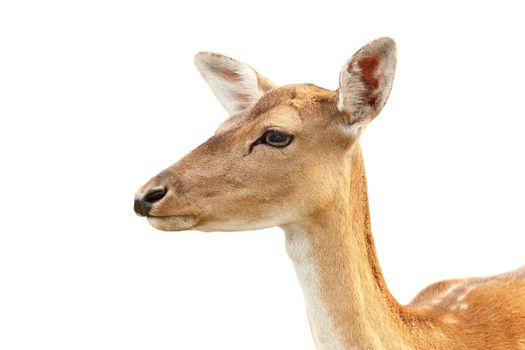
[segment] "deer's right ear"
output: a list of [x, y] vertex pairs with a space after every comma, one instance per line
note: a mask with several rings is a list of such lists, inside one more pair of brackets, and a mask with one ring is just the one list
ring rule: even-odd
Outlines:
[[273, 83], [246, 64], [220, 54], [205, 52], [200, 52], [195, 57], [194, 62], [203, 77], [221, 103], [230, 114], [244, 109], [259, 99], [266, 92], [276, 87]]
[[346, 128], [352, 132], [359, 133], [363, 126], [365, 126], [380, 113], [388, 98], [392, 87], [396, 65], [396, 44], [391, 38], [381, 38], [371, 42], [364, 46], [353, 55], [351, 59], [346, 62], [340, 74], [340, 83], [338, 91], [339, 95], [338, 100], [338, 110], [345, 115]]

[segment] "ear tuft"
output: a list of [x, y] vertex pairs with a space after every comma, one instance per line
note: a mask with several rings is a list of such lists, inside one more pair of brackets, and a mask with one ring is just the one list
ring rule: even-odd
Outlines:
[[269, 80], [258, 73], [248, 65], [223, 55], [215, 53], [206, 52], [202, 52], [195, 55], [194, 62], [203, 77], [219, 100], [230, 114], [242, 110], [259, 99], [265, 92], [275, 87]]
[[349, 124], [359, 123], [366, 124], [378, 115], [388, 99], [392, 86], [395, 72], [396, 62], [396, 44], [391, 38], [380, 38], [369, 43], [356, 52], [351, 59], [346, 62], [340, 74], [340, 79], [338, 109], [341, 113], [347, 114]]

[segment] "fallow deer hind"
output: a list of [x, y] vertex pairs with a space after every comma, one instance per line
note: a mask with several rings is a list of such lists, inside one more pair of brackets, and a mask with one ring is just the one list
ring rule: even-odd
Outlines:
[[387, 288], [377, 259], [370, 225], [366, 178], [358, 139], [366, 125], [378, 115], [388, 98], [392, 86], [396, 63], [396, 47], [393, 39], [381, 38], [363, 46], [342, 68], [338, 91], [330, 91], [310, 84], [277, 86], [246, 64], [218, 54], [200, 52], [195, 58], [196, 66], [230, 115], [211, 138], [176, 163], [153, 178], [138, 191], [135, 198], [135, 211], [148, 219], [149, 223], [159, 230], [243, 231], [279, 226], [285, 231], [287, 252], [293, 263], [304, 292], [308, 316], [316, 347], [322, 349], [525, 349], [525, 268], [495, 277], [443, 281], [432, 285], [421, 291], [409, 305], [403, 306], [396, 301]]

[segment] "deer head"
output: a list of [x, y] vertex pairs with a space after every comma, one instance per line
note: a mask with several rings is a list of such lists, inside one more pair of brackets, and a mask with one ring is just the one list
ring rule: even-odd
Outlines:
[[195, 56], [195, 63], [201, 74], [230, 115], [220, 126], [214, 135], [175, 164], [161, 172], [140, 188], [135, 197], [135, 212], [147, 217], [150, 224], [159, 229], [173, 231], [192, 229], [207, 231], [230, 231], [259, 229], [299, 222], [325, 207], [347, 179], [350, 153], [365, 126], [377, 116], [387, 101], [392, 85], [396, 62], [396, 45], [390, 38], [382, 38], [371, 42], [360, 49], [344, 65], [340, 75], [338, 91], [331, 91], [309, 84], [289, 85], [278, 87], [246, 64], [218, 54], [200, 53]]

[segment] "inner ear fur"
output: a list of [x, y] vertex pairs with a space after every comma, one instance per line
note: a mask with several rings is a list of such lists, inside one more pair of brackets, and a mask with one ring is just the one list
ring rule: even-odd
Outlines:
[[344, 64], [340, 74], [338, 94], [338, 110], [345, 115], [348, 125], [356, 124], [365, 125], [377, 116], [380, 112], [388, 99], [392, 86], [394, 78], [396, 65], [396, 43], [390, 38], [385, 37], [373, 41], [367, 44], [360, 49]]
[[227, 111], [231, 114], [242, 110], [259, 99], [266, 92], [276, 87], [270, 80], [262, 75], [246, 64], [226, 56], [220, 54], [208, 52], [202, 52], [195, 55], [194, 62], [197, 68], [216, 96]]

